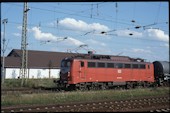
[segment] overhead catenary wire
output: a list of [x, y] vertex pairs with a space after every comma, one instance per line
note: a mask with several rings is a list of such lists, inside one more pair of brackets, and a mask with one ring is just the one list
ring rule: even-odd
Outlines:
[[[115, 23], [119, 23], [121, 22], [117, 22]], [[109, 20], [108, 19], [108, 21], [109, 21]], [[122, 24], [123, 24], [123, 23], [122, 22]], [[124, 22], [124, 24], [125, 24], [125, 23]], [[127, 23], [126, 22], [126, 24], [127, 24]], [[129, 25], [130, 25], [130, 24], [129, 23]]]
[[[59, 30], [64, 30], [75, 31], [73, 30], [69, 29], [71, 30], [67, 29], [61, 29]], [[42, 26], [42, 27], [51, 28], [51, 27], [46, 26]], [[54, 14], [57, 14], [55, 12], [57, 11], [54, 11]], [[91, 5], [90, 3], [89, 6]], [[95, 18], [95, 17], [94, 16], [94, 18]], [[103, 20], [102, 19], [102, 21], [103, 21]], [[110, 20], [110, 22], [111, 22], [111, 21]], [[80, 30], [80, 32], [81, 32], [81, 31]]]
[[[76, 12], [72, 14], [59, 11], [56, 11], [42, 8], [38, 8], [34, 6], [33, 8], [33, 6], [30, 8], [35, 9], [42, 10], [51, 12], [60, 13], [64, 14], [78, 16], [80, 17], [91, 18], [88, 16], [76, 14], [78, 13]], [[122, 21], [117, 22], [112, 20], [113, 19], [108, 20], [110, 19], [104, 19], [93, 17], [95, 19], [105, 21], [119, 23], [120, 24], [131, 25], [130, 23], [120, 22]], [[14, 5], [22, 7], [21, 6], [21, 5], [16, 4], [12, 3], [8, 3]], [[127, 20], [125, 21], [129, 22], [129, 20]], [[102, 3], [106, 3], [108, 2], [104, 2]], [[119, 20], [121, 20], [120, 17]], [[123, 18], [122, 20], [124, 20]], [[90, 10], [90, 9], [89, 8], [89, 10]], [[42, 20], [42, 22], [43, 22], [43, 21]], [[144, 24], [144, 23], [143, 22], [143, 24]]]
[[[101, 20], [102, 21], [112, 22], [118, 24], [119, 23], [119, 24], [128, 25], [132, 26], [132, 24], [131, 24], [130, 23], [128, 24], [128, 23], [122, 22], [120, 21], [120, 18], [119, 21], [117, 21], [117, 18], [115, 22], [114, 20], [109, 20], [109, 19], [101, 19], [101, 18], [96, 18], [96, 17], [93, 17], [93, 19]], [[76, 16], [85, 17], [85, 18], [91, 18], [87, 16], [84, 16], [84, 15], [77, 15], [77, 13], [76, 13]], [[52, 11], [52, 10], [46, 10], [47, 9], [37, 8], [45, 11]], [[54, 13], [57, 13], [57, 11], [53, 11]], [[32, 8], [35, 8], [35, 7], [32, 7]], [[69, 14], [69, 15], [72, 15], [72, 14]], [[57, 19], [59, 19], [58, 17]], [[73, 15], [75, 15], [73, 14]], [[68, 14], [68, 13], [67, 13]], [[58, 20], [57, 20], [58, 21]], [[58, 24], [57, 25], [58, 25]], [[117, 25], [116, 25], [117, 26]], [[58, 27], [58, 26], [57, 27]]]
[[[152, 39], [154, 40], [150, 39], [134, 38], [131, 38], [134, 39], [139, 39], [143, 40], [156, 41], [163, 42], [165, 41], [157, 40]], [[8, 21], [8, 24], [16, 24], [21, 25], [21, 23]], [[56, 29], [56, 28], [48, 26], [42, 25], [40, 26], [46, 28]], [[61, 29], [60, 27], [60, 30], [71, 31], [75, 32], [75, 30], [71, 29]], [[107, 31], [103, 31], [107, 33], [108, 32], [113, 32], [118, 31], [114, 29], [114, 30]], [[135, 27], [130, 27], [132, 28], [127, 28], [117, 29], [120, 30], [131, 29]], [[88, 34], [86, 31], [78, 31], [83, 33], [87, 35]], [[26, 25], [31, 26], [38, 26], [35, 24], [30, 24], [32, 25], [28, 24]], [[95, 33], [94, 29], [93, 31], [88, 31], [91, 33], [95, 34], [94, 31]], [[76, 35], [78, 36], [82, 36], [82, 34], [80, 35]], [[98, 33], [96, 34], [100, 34], [102, 33]], [[103, 34], [104, 34], [104, 33], [103, 32]], [[125, 36], [125, 38], [126, 38], [126, 37]], [[87, 33], [87, 34], [86, 34], [86, 33]]]
[[[76, 13], [72, 13], [72, 14], [64, 12], [51, 10], [49, 9], [40, 8], [34, 7], [32, 6], [31, 8], [33, 9], [31, 10], [36, 9], [44, 11], [52, 12], [65, 14], [70, 15], [78, 16], [79, 17], [90, 18], [92, 18], [87, 15], [81, 15]], [[93, 17], [93, 19], [102, 20], [102, 21], [115, 22], [121, 24], [132, 25], [129, 23], [118, 21], [117, 22], [111, 19], [103, 19], [95, 17]], [[21, 5], [13, 4], [19, 6]]]

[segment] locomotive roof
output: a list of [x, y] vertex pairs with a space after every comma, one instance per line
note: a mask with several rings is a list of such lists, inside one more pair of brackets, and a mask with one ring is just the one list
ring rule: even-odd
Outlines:
[[90, 54], [91, 55], [87, 54], [79, 54], [79, 55], [68, 58], [71, 59], [84, 59], [94, 61], [94, 60], [97, 61], [106, 61], [110, 62], [108, 61], [123, 62], [132, 62], [130, 63], [135, 62], [139, 62], [137, 63], [142, 62], [148, 63], [144, 61], [146, 60], [139, 58], [132, 58], [128, 56], [120, 56], [108, 55], [104, 55]]

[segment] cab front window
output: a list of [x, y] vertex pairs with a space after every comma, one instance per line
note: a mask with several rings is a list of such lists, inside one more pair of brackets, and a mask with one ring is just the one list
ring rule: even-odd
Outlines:
[[62, 61], [61, 66], [62, 67], [70, 67], [71, 64], [70, 61]]

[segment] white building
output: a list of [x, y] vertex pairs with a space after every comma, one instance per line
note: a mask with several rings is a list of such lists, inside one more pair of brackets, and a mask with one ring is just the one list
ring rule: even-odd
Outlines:
[[[66, 57], [70, 57], [72, 55], [71, 53], [55, 52], [42, 51], [28, 50], [28, 65], [27, 74], [27, 78], [59, 78], [60, 64], [61, 60]], [[17, 49], [13, 49], [5, 58], [5, 78], [7, 79], [12, 78], [16, 78], [20, 77], [21, 59], [22, 51]], [[2, 67], [2, 63], [1, 61], [1, 65]], [[1, 60], [2, 62], [2, 57]]]

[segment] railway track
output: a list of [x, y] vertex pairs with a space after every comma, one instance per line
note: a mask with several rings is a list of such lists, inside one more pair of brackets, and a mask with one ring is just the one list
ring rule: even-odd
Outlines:
[[148, 112], [170, 112], [170, 108], [166, 108], [162, 109], [151, 110]]
[[72, 103], [64, 104], [46, 105], [36, 105], [24, 106], [6, 107], [1, 107], [1, 113], [4, 112], [44, 112], [121, 112], [127, 112], [125, 111], [132, 112], [140, 111], [145, 112], [169, 112], [170, 110], [170, 97], [168, 96], [164, 96], [160, 97], [153, 97], [137, 99], [132, 99], [116, 101], [106, 101], [90, 102], [86, 102]]

